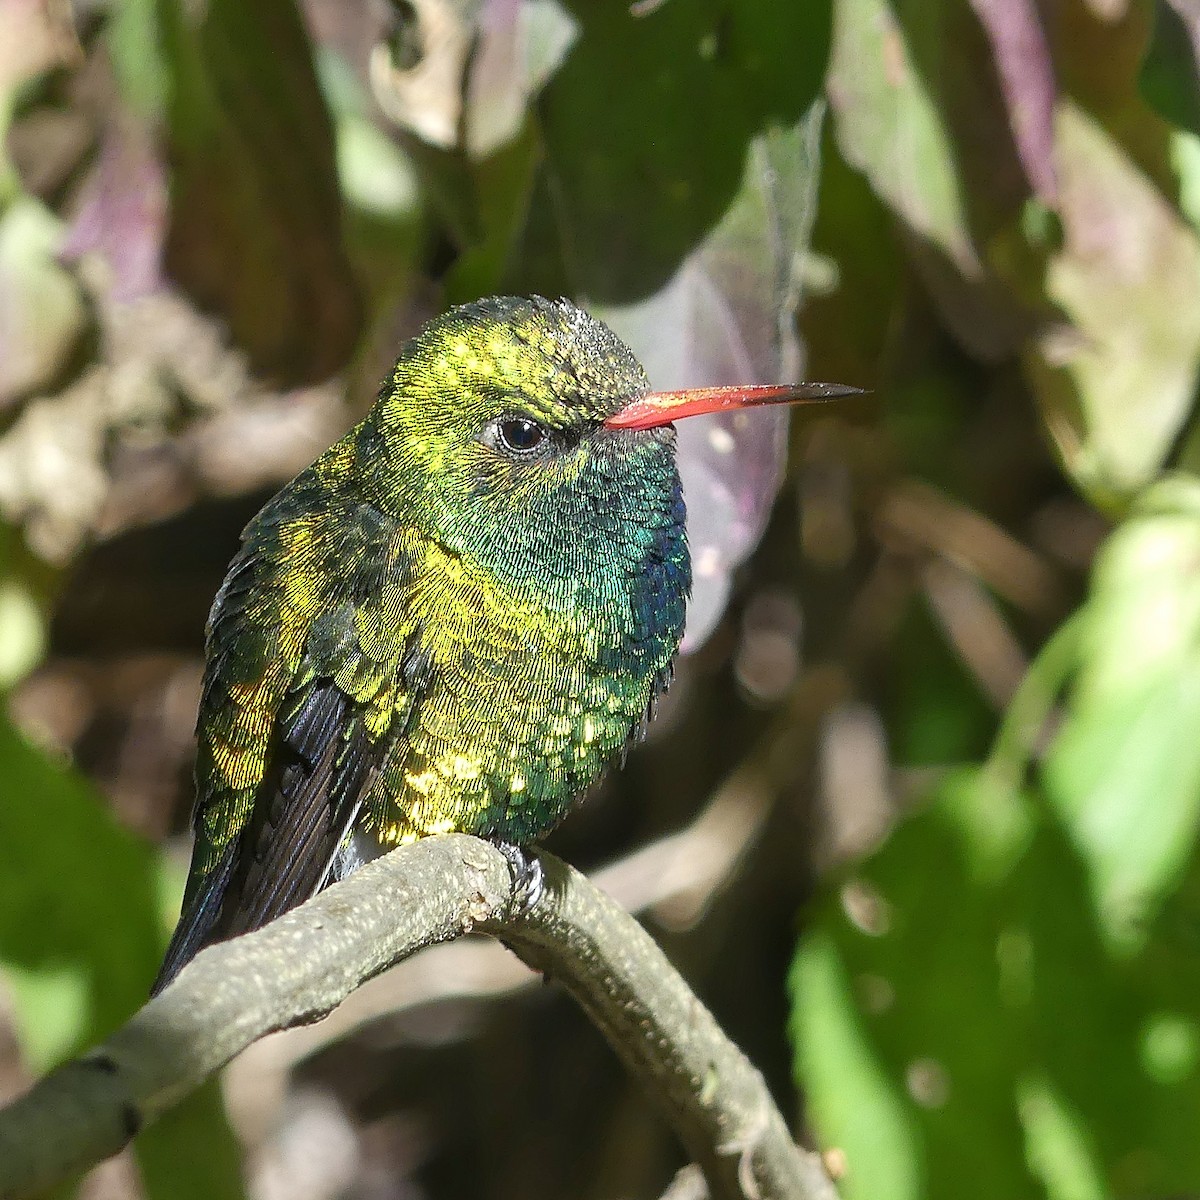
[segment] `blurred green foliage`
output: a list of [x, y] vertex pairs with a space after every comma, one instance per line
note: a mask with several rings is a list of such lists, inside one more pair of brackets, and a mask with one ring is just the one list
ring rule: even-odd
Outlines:
[[[102, 802], [78, 776], [38, 752], [4, 721], [0, 725], [0, 784], [8, 801], [0, 807], [0, 949], [29, 1066], [40, 1073], [90, 1046], [111, 1032], [145, 1001], [145, 980], [155, 973], [163, 948], [158, 856], [115, 822]], [[139, 1140], [139, 1160], [149, 1194], [214, 1200], [242, 1195], [238, 1166], [217, 1088], [212, 1084], [194, 1095], [171, 1118], [152, 1127]], [[52, 881], [48, 886], [30, 888], [30, 878]]]
[[[175, 558], [157, 551], [145, 576], [121, 559], [105, 584], [125, 602], [80, 609], [83, 549], [227, 496], [250, 497], [303, 464], [268, 452], [306, 386], [338, 374], [332, 408], [308, 410], [337, 427], [366, 404], [400, 337], [441, 305], [500, 290], [567, 292], [595, 307], [632, 344], [662, 387], [778, 377], [805, 372], [873, 388], [875, 396], [786, 440], [779, 421], [681, 440], [700, 576], [689, 643], [703, 650], [656, 774], [648, 836], [697, 807], [671, 780], [709, 787], [746, 747], [763, 705], [789, 715], [797, 776], [830, 730], [801, 679], [775, 693], [746, 665], [753, 622], [774, 604], [797, 658], [877, 713], [886, 741], [888, 812], [838, 854], [836, 820], [808, 798], [803, 839], [783, 797], [774, 865], [747, 883], [740, 941], [800, 907], [789, 995], [795, 1079], [814, 1138], [839, 1165], [846, 1199], [1174, 1196], [1200, 1191], [1200, 426], [1194, 411], [1200, 346], [1200, 19], [1184, 0], [806, 0], [679, 0], [599, 5], [563, 0], [432, 0], [391, 6], [138, 0], [91, 7], [79, 30], [52, 27], [39, 5], [0, 0], [0, 551], [0, 686], [20, 690], [38, 663], [107, 644], [95, 611], [161, 627], [164, 613], [189, 614], [172, 648], [196, 653], [202, 619]], [[112, 1028], [141, 1003], [164, 938], [165, 870], [147, 841], [129, 832], [66, 756], [87, 739], [44, 749], [3, 721], [0, 733], [0, 957], [26, 1072], [41, 1072]], [[137, 1140], [144, 1189], [153, 1197], [240, 1195], [239, 1154], [214, 1087]], [[784, 1025], [774, 977], [757, 1008], [750, 987], [724, 1017], [768, 1051]], [[191, 322], [161, 345], [123, 320], [166, 295], [185, 298]], [[211, 532], [172, 543], [221, 567], [233, 543]], [[711, 957], [683, 948], [718, 998], [726, 940]], [[782, 479], [796, 504], [779, 504], [761, 559], [740, 567], [762, 533]], [[205, 445], [225, 429], [227, 475], [206, 468]], [[129, 504], [130, 480], [150, 480], [144, 509]]]
[[[1010, 330], [1062, 466], [1074, 484], [1121, 520], [1096, 558], [1086, 596], [1032, 663], [986, 758], [944, 777], [877, 851], [849, 869], [810, 916], [791, 974], [797, 1079], [807, 1087], [815, 1128], [845, 1153], [847, 1198], [987, 1196], [1076, 1198], [1189, 1194], [1200, 1185], [1200, 1007], [1195, 989], [1195, 873], [1200, 784], [1196, 763], [1200, 695], [1197, 480], [1168, 470], [1194, 403], [1198, 349], [1194, 211], [1177, 199], [1190, 191], [1190, 110], [1198, 76], [1183, 5], [1132, 6], [1122, 20], [1103, 21], [1070, 4], [1053, 21], [1027, 5], [991, 6], [1001, 26], [1048, 24], [1040, 50], [1057, 92], [1046, 115], [1057, 197], [987, 191], [978, 193], [980, 167], [1003, 180], [1020, 146], [989, 141], [960, 154], [949, 131], [965, 122], [964, 108], [1039, 105], [1036, 81], [1003, 79], [1003, 29], [977, 30], [963, 45], [997, 59], [997, 78], [963, 89], [948, 23], [970, 21], [964, 5], [909, 6], [840, 4], [832, 80], [838, 149], [863, 172], [910, 239], [909, 254], [948, 326], [985, 362], [1002, 350], [990, 337]], [[892, 748], [901, 762], [979, 754], [967, 712], [978, 708], [947, 673], [946, 656], [924, 632], [908, 645]], [[1087, 54], [1100, 43], [1114, 50], [1113, 65], [1146, 56], [1140, 78], [1114, 71], [1105, 100], [1071, 83], [1092, 71]], [[1174, 179], [1146, 173], [1155, 138], [1182, 147]], [[1025, 320], [990, 319], [968, 331], [998, 303]], [[1148, 50], [1144, 39], [1151, 7], [1158, 21]], [[1044, 205], [1062, 233], [1032, 216]], [[1038, 57], [1038, 40], [1026, 29], [1025, 51]], [[839, 187], [843, 168], [827, 161], [826, 172]], [[1182, 128], [1163, 128], [1150, 105]]]

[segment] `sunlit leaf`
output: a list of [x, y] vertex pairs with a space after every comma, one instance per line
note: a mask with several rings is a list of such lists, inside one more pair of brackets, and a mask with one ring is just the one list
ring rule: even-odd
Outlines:
[[[1023, 1069], [1022, 1016], [1010, 993], [1020, 982], [1007, 979], [1000, 941], [1013, 917], [997, 884], [1026, 845], [1028, 824], [1018, 819], [1006, 844], [979, 846], [975, 835], [995, 800], [977, 791], [967, 775], [944, 789], [932, 808], [907, 823], [817, 917], [811, 932], [800, 941], [792, 978], [798, 1081], [806, 1089], [812, 1120], [823, 1145], [839, 1147], [848, 1163], [841, 1191], [847, 1200], [919, 1197], [925, 1200], [951, 1200], [961, 1194], [961, 1180], [972, 1179], [972, 1196], [1008, 1200], [1040, 1194], [1023, 1160], [1023, 1133], [1012, 1096], [1013, 1074]], [[855, 1087], [855, 1105], [838, 1095], [840, 1077], [847, 1072]], [[841, 1037], [827, 1036], [841, 1026]]]
[[846, 1158], [846, 1172], [839, 1192], [848, 1200], [924, 1200], [921, 1140], [900, 1083], [886, 1072], [871, 1038], [848, 967], [833, 937], [823, 929], [808, 933], [797, 953], [789, 980], [794, 999], [792, 1035], [796, 1045], [796, 1074], [806, 1091], [811, 1117], [825, 1146], [834, 1147]]
[[19, 578], [9, 576], [0, 578], [0, 688], [10, 688], [40, 661], [45, 651], [46, 635], [46, 621], [32, 592]]
[[1200, 483], [1179, 476], [1163, 483], [1145, 497], [1133, 517], [1114, 533], [1098, 561], [1081, 624], [1080, 668], [1069, 698], [1067, 715], [1046, 762], [1047, 790], [1074, 835], [1089, 866], [1098, 904], [1110, 933], [1124, 940], [1134, 935], [1177, 881], [1194, 851], [1200, 821], [1200, 609]]
[[[1118, 503], [1154, 476], [1186, 416], [1200, 350], [1200, 311], [1191, 301], [1200, 261], [1195, 235], [1170, 204], [1155, 155], [1165, 146], [1165, 132], [1138, 101], [1130, 65], [1139, 48], [1137, 20], [1103, 23], [1077, 5], [1066, 6], [1055, 27], [1076, 86], [1114, 115], [1109, 128], [1074, 103], [1059, 104], [1050, 147], [1047, 128], [1055, 91], [1038, 16], [1031, 5], [976, 2], [991, 43], [965, 23], [961, 4], [893, 5], [880, 0], [838, 0], [829, 88], [842, 152], [862, 170], [911, 235], [908, 249], [945, 322], [972, 352], [983, 358], [1012, 354], [1039, 327], [1032, 374], [1052, 435], [1069, 470], [1097, 499]], [[1021, 165], [1044, 201], [1058, 201], [1064, 241], [1060, 249], [1057, 221], [1045, 205], [1028, 205], [1012, 167]], [[1055, 322], [1053, 305], [1067, 318]]]
[[1065, 104], [1058, 115], [1058, 138], [1064, 243], [1048, 269], [1047, 292], [1071, 318], [1072, 327], [1049, 331], [1041, 338], [1030, 369], [1050, 430], [1065, 463], [1076, 479], [1103, 501], [1123, 497], [1147, 483], [1160, 468], [1189, 411], [1200, 361], [1200, 306], [1195, 305], [1196, 279], [1200, 277], [1200, 242], [1189, 225], [1103, 128], [1080, 109]]
[[59, 264], [56, 257], [64, 236], [61, 222], [39, 202], [30, 197], [18, 197], [0, 212], [0, 405], [51, 381], [63, 367], [88, 322], [81, 292], [72, 275]]
[[829, 92], [843, 154], [848, 161], [866, 173], [876, 189], [916, 235], [931, 244], [964, 275], [978, 274], [980, 265], [968, 226], [962, 185], [956, 174], [950, 130], [919, 70], [907, 32], [886, 0], [839, 0], [836, 15]]
[[418, 182], [413, 165], [401, 149], [370, 117], [370, 98], [354, 73], [351, 65], [331, 49], [319, 47], [316, 56], [317, 68], [323, 94], [335, 124], [338, 172], [345, 200], [354, 208], [379, 219], [412, 220], [420, 210], [421, 202]]

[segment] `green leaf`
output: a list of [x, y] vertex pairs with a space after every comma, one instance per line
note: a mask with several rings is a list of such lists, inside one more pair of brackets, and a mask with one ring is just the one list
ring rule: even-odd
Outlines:
[[1015, 228], [1029, 186], [1012, 139], [1008, 107], [996, 78], [992, 50], [967, 5], [940, 0], [918, 3], [907, 0], [837, 0], [834, 9], [834, 37], [827, 88], [841, 155], [868, 178], [872, 188], [903, 225], [905, 248], [938, 306], [939, 315], [956, 337], [977, 357], [993, 360], [1009, 356], [1020, 342], [1028, 320], [1021, 301], [989, 266], [992, 247]]
[[532, 122], [526, 121], [512, 140], [497, 148], [485, 158], [471, 164], [471, 180], [478, 224], [474, 237], [454, 265], [446, 283], [446, 302], [459, 303], [498, 291], [525, 224], [540, 161], [540, 149]]
[[[813, 249], [804, 266], [811, 281], [800, 324], [811, 350], [813, 377], [852, 381], [866, 387], [874, 386], [903, 293], [900, 249], [896, 242], [892, 217], [862, 175], [850, 168], [838, 150], [833, 134], [833, 120], [826, 120], [821, 155], [820, 199], [812, 236]], [[928, 448], [931, 438], [917, 437], [910, 446]], [[908, 404], [888, 406], [899, 414], [908, 413]], [[943, 422], [935, 421], [936, 430], [941, 431]]]
[[1028, 1156], [1031, 1167], [1045, 1182], [1048, 1195], [1055, 1200], [1105, 1200], [1109, 1193], [1097, 1169], [1080, 1116], [1065, 1104], [1062, 1098], [1044, 1079], [1032, 1077], [1018, 1083], [1018, 1104], [1028, 1138]]
[[151, 1197], [155, 1200], [241, 1200], [245, 1195], [242, 1179], [240, 1147], [228, 1126], [219, 1079], [213, 1078], [167, 1113], [139, 1136], [135, 1143], [140, 1167]]
[[[163, 932], [158, 918], [156, 860], [151, 850], [114, 822], [101, 800], [76, 775], [48, 760], [0, 719], [0, 931], [0, 965], [12, 983], [23, 1052], [40, 1072], [106, 1036], [143, 1004], [163, 949]], [[189, 1118], [169, 1118], [141, 1133], [136, 1145], [149, 1195], [157, 1200], [222, 1200], [242, 1195], [235, 1146], [214, 1086], [188, 1101]]]
[[1180, 476], [1165, 481], [1146, 496], [1132, 517], [1113, 534], [1097, 562], [1081, 625], [1080, 663], [1066, 717], [1045, 763], [1046, 788], [1090, 866], [1098, 905], [1112, 937], [1131, 938], [1179, 879], [1195, 849], [1200, 815], [1200, 615], [1200, 481]]
[[1039, 1194], [1023, 1160], [1024, 1137], [1012, 1095], [1013, 1073], [1022, 1070], [1021, 966], [1008, 964], [1001, 940], [1020, 941], [997, 883], [1027, 844], [1029, 818], [1018, 800], [1007, 798], [1011, 834], [998, 846], [991, 830], [996, 800], [969, 773], [946, 784], [930, 808], [898, 830], [886, 847], [840, 888], [839, 902], [824, 905], [798, 948], [792, 979], [798, 1081], [808, 1096], [813, 1122], [824, 1145], [840, 1147], [848, 1163], [842, 1191], [847, 1200], [988, 1198], [1014, 1200]]
[[568, 268], [577, 291], [594, 301], [611, 304], [628, 302], [658, 290], [728, 208], [741, 184], [747, 145], [766, 125], [794, 126], [819, 91], [828, 51], [830, 6], [823, 0], [798, 5], [752, 0], [731, 7], [714, 0], [660, 4], [649, 15], [636, 16], [621, 4], [575, 3], [570, 7], [581, 31], [564, 64], [544, 90], [539, 107], [550, 174], [557, 202]]
[[965, 198], [955, 163], [951, 132], [934, 92], [922, 77], [918, 57], [920, 33], [936, 45], [941, 39], [932, 14], [916, 34], [902, 23], [904, 8], [896, 9], [884, 0], [838, 0], [829, 87], [841, 147], [846, 160], [866, 174], [879, 194], [917, 236], [929, 243], [964, 274], [976, 274], [980, 267], [968, 223]]
[[[109, 1033], [143, 1002], [159, 956], [161, 934], [155, 919], [153, 861], [150, 851], [113, 822], [103, 805], [78, 778], [52, 764], [6, 725], [0, 722], [0, 770], [6, 802], [0, 806], [0, 957], [27, 973], [44, 972], [61, 980], [67, 970], [76, 973], [88, 999], [80, 1022], [54, 1045], [49, 1058], [60, 1058]], [[39, 1013], [31, 1010], [26, 1020], [36, 1023]]]
[[836, 1146], [847, 1155], [847, 1173], [839, 1189], [845, 1200], [923, 1200], [920, 1134], [910, 1116], [908, 1100], [879, 1059], [845, 961], [833, 935], [823, 927], [807, 936], [798, 947], [790, 977], [793, 1006], [792, 1034], [796, 1047], [796, 1075], [807, 1091], [811, 1119], [827, 1144]]
[[0, 405], [50, 382], [64, 367], [88, 322], [80, 289], [71, 274], [58, 263], [56, 256], [63, 240], [63, 224], [34, 198], [21, 195], [0, 211]]
[[847, 1161], [845, 1197], [1035, 1197], [1076, 1200], [1115, 1195], [1165, 1196], [1194, 1193], [1200, 1185], [1200, 957], [1200, 860], [1193, 854], [1135, 949], [1113, 943], [1090, 883], [1091, 864], [1046, 798], [1013, 790], [1005, 772], [983, 768], [954, 773], [814, 915], [798, 947], [791, 981], [797, 1077], [822, 1144], [841, 1148]]
[[[1197, 75], [1197, 62], [1190, 32], [1183, 14], [1183, 5], [1166, 0], [1155, 0], [1153, 33], [1141, 69], [1139, 84], [1142, 95], [1170, 122], [1195, 134], [1200, 134], [1200, 80]], [[1200, 27], [1194, 14], [1191, 19]]]
[[106, 40], [122, 99], [144, 122], [153, 123], [165, 120], [172, 84], [172, 69], [164, 43], [160, 0], [124, 0], [110, 10], [105, 29]]
[[[974, 678], [968, 674], [960, 657], [948, 646], [945, 635], [934, 624], [925, 603], [914, 601], [906, 610], [896, 643], [896, 669], [891, 684], [888, 708], [890, 741], [896, 761], [909, 766], [934, 766], [949, 762], [961, 762], [980, 754], [987, 745], [995, 719]], [[913, 394], [907, 417], [922, 397]]]

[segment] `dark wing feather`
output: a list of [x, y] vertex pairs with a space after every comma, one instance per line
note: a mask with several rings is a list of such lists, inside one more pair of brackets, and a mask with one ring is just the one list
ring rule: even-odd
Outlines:
[[151, 989], [151, 996], [157, 995], [204, 946], [216, 938], [215, 930], [221, 916], [223, 902], [237, 857], [237, 841], [228, 844], [217, 863], [203, 879], [203, 887], [193, 888], [190, 880], [182, 911], [158, 974]]
[[330, 679], [318, 682], [294, 698], [281, 720], [282, 744], [278, 787], [261, 823], [253, 832], [254, 842], [238, 892], [238, 907], [231, 913], [226, 937], [258, 928], [316, 893], [325, 883], [338, 850], [350, 830], [382, 760], [384, 743], [370, 743], [354, 710], [354, 703]]
[[[236, 803], [214, 791], [206, 793], [198, 774], [197, 845], [179, 922], [153, 990], [158, 993], [203, 945], [258, 928], [313, 895], [324, 886], [394, 740], [402, 735], [417, 699], [404, 667], [420, 634], [405, 621], [402, 605], [391, 603], [391, 619], [381, 623], [377, 606], [386, 591], [395, 602], [407, 578], [403, 554], [384, 535], [379, 515], [365, 505], [345, 517], [340, 547], [354, 569], [328, 572], [345, 598], [341, 604], [324, 604], [309, 626], [300, 660], [287, 667], [291, 677], [273, 708], [260, 777], [249, 802]], [[271, 640], [246, 627], [245, 606], [270, 593], [272, 579], [268, 571], [249, 571], [236, 560], [214, 614], [201, 726], [230, 728], [231, 681], [265, 671]], [[217, 806], [244, 814], [217, 846], [204, 817]], [[251, 664], [245, 646], [262, 644], [262, 662]], [[236, 725], [224, 741], [236, 742]], [[224, 649], [237, 643], [238, 654]]]
[[215, 868], [203, 876], [198, 887], [189, 888], [178, 925], [151, 994], [159, 992], [204, 945], [256, 929], [312, 896], [324, 885], [341, 844], [349, 832], [381, 762], [386, 742], [372, 743], [365, 735], [351, 699], [325, 678], [291, 699], [280, 720], [278, 743], [254, 813], [240, 836], [229, 843]]

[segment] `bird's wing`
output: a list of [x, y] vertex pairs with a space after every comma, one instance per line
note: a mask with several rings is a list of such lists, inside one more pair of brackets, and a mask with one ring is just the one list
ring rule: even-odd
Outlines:
[[314, 530], [311, 515], [288, 516], [287, 504], [280, 515], [267, 510], [252, 526], [215, 603], [209, 627], [207, 667], [198, 727], [196, 846], [181, 917], [155, 985], [156, 992], [205, 944], [260, 927], [322, 888], [390, 747], [405, 732], [425, 682], [426, 658], [419, 652], [420, 632], [403, 605], [408, 567], [403, 542], [373, 508], [364, 504], [323, 517], [325, 532]]

